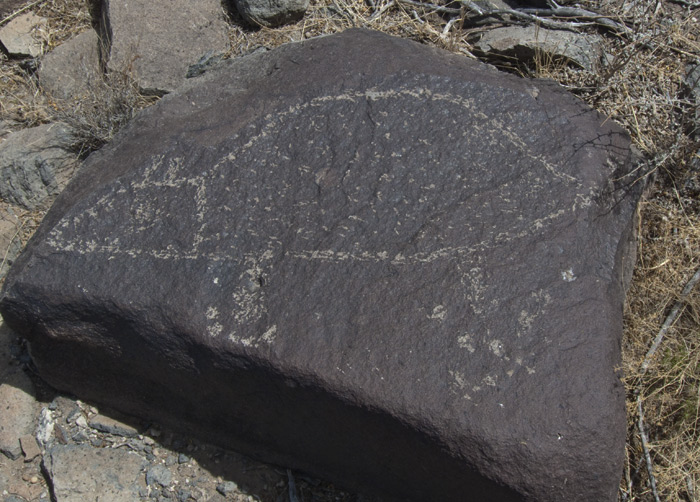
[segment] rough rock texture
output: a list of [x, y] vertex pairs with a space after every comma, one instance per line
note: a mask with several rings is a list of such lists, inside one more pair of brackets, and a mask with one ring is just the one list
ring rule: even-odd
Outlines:
[[87, 92], [95, 81], [101, 78], [100, 71], [99, 39], [97, 33], [91, 29], [80, 34], [46, 54], [42, 59], [39, 71], [39, 80], [44, 90], [49, 93], [52, 97], [65, 100], [78, 100]]
[[110, 48], [108, 67], [114, 70], [131, 72], [144, 92], [160, 94], [171, 91], [178, 87], [185, 77], [189, 66], [195, 63], [208, 51], [223, 52], [229, 48], [226, 23], [223, 18], [223, 8], [220, 0], [199, 0], [195, 2], [187, 0], [104, 0], [98, 18], [102, 26], [100, 30], [104, 34], [103, 43]]
[[59, 122], [21, 130], [10, 134], [0, 145], [0, 197], [7, 202], [31, 209], [44, 202], [46, 198], [56, 195], [64, 188], [76, 167], [76, 156], [68, 150], [72, 141], [70, 130]]
[[34, 399], [32, 384], [29, 378], [23, 372], [16, 372], [9, 375], [4, 375], [0, 384], [0, 412], [1, 417], [0, 424], [0, 452], [13, 460], [19, 458], [22, 454], [20, 439], [25, 436], [33, 436], [35, 425], [34, 420], [37, 404]]
[[476, 52], [490, 58], [509, 61], [513, 63], [538, 64], [548, 65], [563, 62], [591, 71], [595, 71], [599, 65], [601, 58], [600, 39], [595, 36], [569, 32], [560, 30], [552, 30], [539, 27], [534, 26], [510, 26], [487, 31], [474, 45]]
[[146, 463], [141, 457], [125, 448], [117, 449], [94, 449], [87, 445], [57, 445], [50, 448], [44, 456], [44, 468], [52, 487], [53, 500], [57, 502], [82, 502], [90, 500], [97, 500], [107, 502], [121, 502], [139, 500], [139, 488], [144, 488], [142, 470]]
[[0, 207], [0, 280], [4, 277], [21, 250], [21, 243], [18, 235], [19, 231], [19, 220], [7, 204], [2, 204]]
[[41, 31], [45, 28], [47, 21], [46, 19], [30, 12], [19, 16], [13, 19], [7, 24], [0, 29], [0, 42], [5, 48], [9, 54], [16, 56], [26, 56], [35, 57], [40, 55], [42, 51], [42, 46]]
[[464, 58], [376, 33], [352, 30], [225, 64], [138, 116], [113, 144], [92, 155], [56, 203], [6, 279], [0, 309], [8, 324], [30, 340], [32, 356], [41, 375], [55, 386], [135, 414], [156, 418], [249, 453], [352, 486], [362, 486], [403, 499], [499, 501], [613, 501], [616, 497], [625, 439], [624, 392], [615, 370], [619, 363], [623, 281], [639, 184], [625, 184], [632, 161], [626, 134], [554, 84], [516, 79]]
[[309, 0], [232, 0], [236, 8], [245, 20], [252, 24], [257, 26], [276, 27], [287, 23], [296, 22], [304, 16], [309, 4]]

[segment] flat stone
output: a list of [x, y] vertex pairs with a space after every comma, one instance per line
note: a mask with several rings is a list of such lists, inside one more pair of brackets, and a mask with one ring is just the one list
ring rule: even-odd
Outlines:
[[624, 390], [615, 369], [620, 365], [624, 272], [631, 259], [635, 209], [642, 186], [627, 174], [635, 167], [627, 133], [552, 82], [520, 79], [463, 57], [371, 31], [351, 30], [223, 63], [141, 113], [113, 143], [89, 157], [70, 186], [63, 192], [6, 278], [0, 304], [6, 322], [29, 341], [37, 370], [53, 386], [133, 415], [153, 419], [260, 458], [359, 490], [409, 500], [529, 501], [615, 501], [623, 464], [626, 423]]
[[57, 47], [42, 58], [38, 73], [40, 83], [45, 92], [49, 93], [54, 99], [73, 101], [78, 101], [88, 93], [102, 77], [100, 71], [99, 38], [95, 30], [90, 29], [78, 35]]
[[303, 18], [309, 4], [309, 0], [233, 0], [236, 8], [244, 19], [255, 26], [276, 27], [286, 24], [296, 22]]
[[[144, 92], [158, 94], [171, 92], [181, 84], [190, 66], [198, 62], [202, 56], [211, 51], [218, 53], [224, 52], [229, 48], [228, 29], [223, 17], [221, 0], [199, 0], [195, 2], [183, 0], [111, 0], [104, 3], [100, 19], [103, 25], [107, 23], [109, 30], [97, 30], [111, 33], [111, 45], [108, 67], [113, 70], [130, 72]], [[109, 42], [102, 40], [108, 46]]]
[[162, 487], [166, 488], [171, 485], [172, 479], [172, 474], [170, 470], [165, 466], [161, 464], [157, 464], [150, 467], [146, 473], [146, 484], [149, 486], [158, 485]]
[[5, 48], [10, 55], [36, 57], [42, 54], [42, 43], [41, 34], [46, 28], [47, 20], [31, 12], [28, 12], [13, 19], [0, 29], [0, 42]]
[[5, 376], [0, 386], [0, 414], [2, 418], [0, 422], [0, 452], [4, 454], [9, 458], [14, 460], [19, 458], [22, 454], [20, 438], [33, 434], [39, 407], [34, 397], [34, 391], [32, 382], [24, 372], [19, 371]]
[[21, 130], [10, 134], [4, 142], [0, 144], [0, 196], [5, 201], [29, 209], [33, 209], [59, 193], [66, 185], [77, 165], [77, 156], [68, 150], [72, 142], [72, 137], [67, 126], [59, 123], [54, 123]]
[[25, 462], [30, 462], [36, 458], [37, 456], [41, 455], [41, 450], [38, 445], [36, 439], [33, 435], [26, 435], [19, 438], [21, 447], [24, 457]]
[[538, 64], [542, 65], [571, 64], [577, 67], [593, 72], [599, 67], [601, 59], [600, 39], [596, 36], [570, 32], [561, 30], [551, 30], [532, 25], [533, 26], [512, 26], [487, 30], [474, 45], [475, 53], [489, 58], [516, 64], [533, 65]]
[[88, 422], [89, 426], [99, 431], [111, 434], [127, 437], [133, 437], [138, 435], [138, 430], [134, 427], [132, 425], [126, 424], [114, 418], [99, 414], [92, 417]]
[[125, 449], [114, 449], [108, 448], [96, 449], [87, 445], [55, 445], [48, 449], [44, 455], [43, 466], [52, 486], [56, 502], [83, 502], [87, 500], [98, 500], [102, 502], [122, 502], [139, 500], [139, 489], [144, 486], [142, 471], [147, 463], [138, 455]]

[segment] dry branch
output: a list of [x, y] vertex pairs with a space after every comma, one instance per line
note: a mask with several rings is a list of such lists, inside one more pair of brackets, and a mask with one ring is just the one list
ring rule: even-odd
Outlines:
[[650, 485], [655, 502], [660, 502], [660, 500], [656, 485], [656, 481], [653, 472], [653, 465], [648, 447], [648, 439], [644, 427], [644, 417], [643, 413], [641, 395], [637, 395], [638, 419], [638, 426], [643, 452], [646, 462]]
[[698, 268], [695, 273], [684, 287], [679, 298], [674, 304], [670, 312], [659, 331], [646, 355], [641, 367], [641, 376], [645, 375], [651, 360], [667, 332], [679, 315], [685, 303], [685, 300], [695, 286], [700, 280], [700, 268]]
[[37, 5], [42, 3], [47, 0], [35, 0], [35, 1], [17, 10], [0, 21], [0, 26], [1, 26], [8, 22], [22, 13], [32, 8]]

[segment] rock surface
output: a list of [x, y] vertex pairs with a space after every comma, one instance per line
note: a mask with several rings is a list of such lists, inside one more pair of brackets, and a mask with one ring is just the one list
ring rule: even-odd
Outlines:
[[5, 201], [31, 210], [50, 197], [59, 193], [66, 185], [77, 165], [77, 157], [68, 150], [72, 142], [70, 131], [65, 125], [54, 123], [21, 130], [10, 134], [0, 145], [0, 196]]
[[558, 30], [547, 29], [535, 26], [510, 26], [490, 30], [484, 33], [479, 40], [474, 43], [475, 53], [493, 59], [509, 62], [513, 64], [538, 64], [545, 65], [566, 63], [593, 72], [599, 67], [601, 56], [600, 39], [595, 36]]
[[47, 20], [30, 12], [19, 16], [13, 19], [7, 24], [0, 29], [0, 42], [5, 48], [10, 55], [36, 57], [40, 55], [42, 51], [42, 44], [41, 33], [45, 28]]
[[101, 77], [100, 72], [99, 38], [96, 32], [91, 29], [80, 34], [54, 49], [43, 57], [39, 70], [39, 80], [43, 89], [53, 97], [64, 100], [73, 100], [77, 101], [90, 89], [92, 84]]
[[142, 416], [155, 418], [277, 463], [406, 499], [506, 501], [615, 500], [625, 441], [624, 391], [614, 369], [619, 365], [624, 271], [639, 185], [625, 186], [625, 174], [632, 166], [626, 134], [552, 83], [520, 80], [457, 56], [376, 33], [353, 30], [249, 57], [224, 66], [141, 114], [116, 142], [90, 157], [70, 187], [61, 195], [6, 280], [0, 308], [8, 324], [30, 340], [37, 369], [53, 385]]
[[256, 26], [275, 27], [300, 20], [304, 16], [309, 4], [309, 0], [233, 0], [236, 8], [245, 20]]
[[48, 449], [44, 457], [44, 468], [50, 481], [56, 502], [83, 502], [89, 500], [97, 500], [107, 502], [121, 502], [139, 500], [139, 488], [144, 487], [142, 472], [147, 463], [142, 457], [125, 449], [94, 449], [87, 445], [55, 445]]
[[36, 403], [33, 396], [32, 383], [24, 373], [16, 372], [11, 375], [5, 376], [0, 384], [0, 409], [2, 417], [0, 421], [0, 452], [14, 461], [22, 455], [21, 438], [27, 436], [33, 436], [35, 427], [34, 418], [36, 414]]
[[223, 52], [229, 48], [226, 25], [220, 0], [200, 0], [193, 2], [186, 0], [110, 0], [104, 2], [98, 18], [102, 25], [99, 33], [109, 33], [109, 38], [101, 40], [103, 44], [110, 49], [108, 67], [113, 70], [131, 73], [145, 93], [162, 94], [176, 89], [185, 77], [189, 66], [196, 63], [208, 51]]
[[8, 205], [4, 204], [0, 206], [0, 280], [4, 277], [12, 264], [21, 251], [21, 245], [19, 237], [20, 224], [19, 219], [13, 212]]

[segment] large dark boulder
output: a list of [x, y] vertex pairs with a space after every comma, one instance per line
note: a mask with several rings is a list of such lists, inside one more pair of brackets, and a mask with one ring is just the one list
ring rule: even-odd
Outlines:
[[188, 430], [253, 455], [358, 488], [414, 500], [491, 501], [615, 501], [625, 442], [624, 392], [618, 376], [625, 271], [632, 256], [633, 217], [641, 185], [632, 183], [629, 139], [622, 130], [553, 83], [518, 79], [459, 56], [374, 32], [353, 30], [233, 61], [145, 111], [111, 145], [92, 155], [54, 206], [5, 281], [0, 308], [8, 324], [28, 339], [39, 374], [59, 389]]

